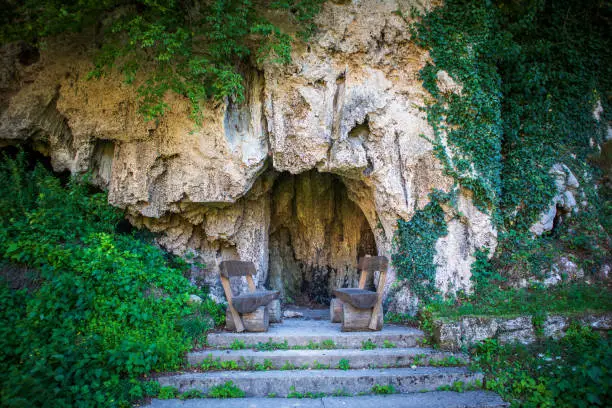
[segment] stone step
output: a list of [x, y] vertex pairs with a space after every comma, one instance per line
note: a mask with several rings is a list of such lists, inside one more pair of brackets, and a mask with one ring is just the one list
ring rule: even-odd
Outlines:
[[248, 332], [238, 333], [228, 332], [208, 333], [207, 340], [210, 347], [229, 348], [236, 340], [248, 345], [270, 342], [279, 343], [287, 342], [288, 346], [293, 347], [298, 346], [305, 347], [312, 343], [320, 344], [324, 341], [333, 341], [337, 347], [346, 348], [361, 348], [363, 342], [369, 340], [381, 348], [386, 340], [394, 344], [398, 347], [415, 347], [419, 341], [424, 339], [424, 333], [417, 329], [403, 326], [391, 325], [385, 325], [382, 331], [346, 332], [340, 332], [340, 324], [327, 321], [288, 319], [279, 324], [271, 324], [268, 331], [262, 333]]
[[341, 360], [347, 360], [351, 369], [401, 367], [409, 367], [414, 364], [418, 366], [433, 365], [437, 362], [446, 363], [445, 365], [463, 365], [469, 360], [465, 354], [438, 351], [430, 348], [379, 348], [372, 350], [348, 349], [316, 350], [291, 350], [257, 351], [248, 349], [242, 350], [216, 350], [193, 352], [187, 354], [189, 365], [198, 366], [204, 361], [220, 362], [233, 361], [237, 362], [239, 367], [243, 369], [252, 369], [256, 365], [273, 367], [273, 369], [316, 368], [321, 365], [328, 366], [325, 368], [337, 368]]
[[435, 392], [372, 396], [350, 397], [331, 397], [308, 399], [256, 398], [225, 399], [221, 401], [214, 399], [196, 399], [183, 401], [177, 400], [153, 400], [149, 406], [153, 408], [242, 408], [246, 407], [253, 408], [367, 408], [375, 407], [386, 408], [503, 408], [509, 406], [496, 394], [483, 391], [469, 391], [462, 393], [443, 391]]
[[192, 389], [197, 389], [206, 394], [210, 387], [222, 385], [230, 380], [250, 397], [263, 397], [273, 394], [280, 397], [285, 397], [292, 391], [300, 393], [323, 393], [328, 396], [340, 392], [352, 395], [360, 393], [371, 393], [373, 385], [392, 385], [396, 392], [406, 393], [410, 392], [433, 391], [442, 386], [447, 386], [459, 381], [465, 384], [481, 381], [483, 377], [481, 373], [474, 373], [463, 367], [418, 367], [414, 369], [408, 368], [347, 370], [330, 369], [326, 370], [282, 370], [260, 371], [222, 371], [198, 373], [190, 373], [158, 377], [161, 386], [172, 386], [183, 392]]

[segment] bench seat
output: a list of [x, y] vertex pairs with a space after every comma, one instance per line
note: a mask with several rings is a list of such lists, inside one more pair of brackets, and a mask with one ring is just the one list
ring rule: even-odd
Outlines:
[[236, 296], [232, 298], [232, 303], [237, 312], [241, 313], [241, 314], [254, 312], [259, 306], [265, 306], [273, 300], [277, 299], [279, 296], [279, 291], [259, 290], [254, 292], [246, 293]]
[[378, 297], [377, 291], [375, 292], [357, 288], [343, 288], [334, 290], [334, 294], [336, 297], [344, 302], [348, 303], [354, 307], [360, 309], [368, 309], [374, 307], [377, 301]]

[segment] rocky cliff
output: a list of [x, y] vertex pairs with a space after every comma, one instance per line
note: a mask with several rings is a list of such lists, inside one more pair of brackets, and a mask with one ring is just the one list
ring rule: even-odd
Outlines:
[[[177, 96], [166, 97], [172, 111], [157, 122], [145, 122], [137, 112], [136, 89], [112, 75], [96, 80], [87, 79], [96, 40], [91, 32], [49, 40], [45, 49], [37, 50], [16, 43], [2, 49], [0, 75], [0, 145], [27, 143], [50, 157], [55, 171], [68, 170], [74, 174], [92, 171], [92, 182], [109, 192], [109, 203], [124, 209], [131, 224], [159, 233], [158, 243], [173, 252], [204, 264], [205, 270], [193, 269], [216, 291], [219, 261], [236, 258], [255, 262], [258, 283], [281, 289], [286, 299], [302, 296], [324, 303], [333, 287], [355, 283], [357, 258], [365, 254], [391, 255], [398, 218], [408, 220], [429, 202], [428, 195], [434, 189], [450, 191], [454, 181], [445, 175], [428, 139], [433, 134], [422, 109], [428, 96], [417, 75], [429, 56], [411, 42], [407, 19], [395, 11], [433, 5], [409, 0], [327, 2], [317, 20], [320, 32], [307, 43], [295, 46], [289, 66], [266, 65], [245, 70], [247, 90], [245, 103], [211, 102], [203, 107], [204, 119], [201, 127], [189, 120], [189, 102]], [[473, 253], [480, 247], [496, 248], [496, 232], [489, 216], [477, 209], [466, 191], [459, 191], [457, 209], [448, 209], [448, 233], [436, 243], [437, 286], [445, 292], [469, 288]], [[412, 301], [409, 287], [396, 292], [395, 311], [406, 311]], [[439, 75], [440, 87], [452, 92], [462, 91], [449, 76]], [[386, 283], [390, 287], [396, 280], [392, 270]]]

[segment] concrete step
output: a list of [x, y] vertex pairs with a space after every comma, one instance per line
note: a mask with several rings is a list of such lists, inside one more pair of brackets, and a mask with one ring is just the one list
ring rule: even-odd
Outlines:
[[282, 370], [260, 371], [222, 371], [198, 373], [190, 373], [158, 377], [161, 386], [172, 386], [183, 392], [192, 389], [197, 389], [205, 393], [212, 387], [231, 381], [249, 396], [264, 397], [273, 394], [280, 397], [284, 397], [292, 391], [300, 393], [323, 393], [328, 396], [340, 392], [352, 395], [360, 393], [370, 393], [374, 385], [392, 385], [396, 392], [406, 393], [411, 392], [432, 391], [441, 386], [451, 385], [459, 380], [465, 384], [481, 381], [483, 377], [481, 373], [474, 373], [463, 367], [418, 367], [414, 369], [410, 368], [343, 370], [332, 369], [324, 370]]
[[271, 367], [272, 369], [319, 368], [322, 364], [328, 368], [337, 368], [341, 360], [348, 360], [350, 369], [373, 368], [408, 367], [414, 364], [418, 366], [433, 365], [437, 362], [443, 362], [447, 365], [464, 365], [468, 360], [466, 354], [443, 352], [427, 348], [379, 348], [372, 350], [348, 349], [316, 350], [291, 350], [257, 351], [249, 349], [241, 350], [216, 350], [193, 352], [187, 354], [189, 365], [200, 366], [203, 361], [212, 362], [235, 361], [241, 369], [252, 369], [257, 365]]
[[247, 345], [270, 342], [279, 343], [286, 341], [289, 347], [301, 346], [305, 347], [312, 343], [320, 344], [325, 341], [333, 341], [337, 347], [348, 348], [361, 348], [363, 342], [369, 340], [379, 346], [383, 346], [385, 340], [394, 344], [398, 347], [415, 347], [420, 340], [424, 339], [424, 333], [417, 329], [403, 326], [385, 325], [383, 330], [374, 332], [370, 331], [360, 332], [340, 332], [340, 324], [327, 321], [288, 319], [279, 324], [271, 324], [268, 332], [258, 333], [249, 332], [237, 333], [227, 332], [209, 333], [207, 337], [208, 344], [213, 347], [222, 348], [228, 348], [236, 341], [240, 341]]
[[228, 399], [223, 400], [207, 399], [198, 399], [182, 401], [178, 400], [153, 400], [150, 405], [151, 408], [243, 408], [247, 407], [252, 408], [370, 408], [374, 407], [387, 408], [490, 408], [501, 408], [509, 406], [497, 394], [481, 391], [471, 391], [460, 393], [443, 391], [445, 392], [436, 392], [388, 395], [381, 396], [343, 397], [330, 397], [311, 399], [252, 398]]

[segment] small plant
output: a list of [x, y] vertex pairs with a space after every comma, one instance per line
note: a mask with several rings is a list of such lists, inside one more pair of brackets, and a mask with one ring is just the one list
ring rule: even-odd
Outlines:
[[286, 361], [284, 365], [281, 368], [281, 370], [292, 370], [296, 369], [296, 366], [293, 364], [287, 361]]
[[146, 397], [156, 397], [160, 392], [160, 387], [161, 389], [159, 382], [155, 381], [144, 381], [146, 382], [142, 382], [143, 396]]
[[277, 395], [277, 393], [268, 393], [267, 397], [270, 398], [275, 398]]
[[333, 349], [337, 348], [333, 340], [329, 339], [325, 340], [323, 340], [320, 345], [320, 348], [323, 349]]
[[320, 363], [316, 360], [315, 359], [312, 365], [312, 368], [315, 369], [329, 369], [330, 367], [331, 366]]
[[272, 339], [271, 338], [268, 342], [264, 343], [259, 342], [254, 348], [258, 351], [268, 351], [281, 350], [285, 350], [289, 349], [288, 343], [286, 339], [283, 343], [276, 343], [272, 341]]
[[289, 394], [288, 392], [287, 398], [295, 398], [300, 399], [304, 398], [304, 394], [296, 391], [295, 386], [292, 385], [289, 390]]
[[223, 385], [219, 385], [211, 387], [207, 395], [212, 398], [242, 398], [245, 396], [245, 392], [239, 388], [231, 381], [226, 381]]
[[426, 354], [417, 354], [416, 356], [415, 354], [413, 361], [413, 365], [424, 365], [424, 359], [426, 358]]
[[231, 360], [221, 361], [220, 365], [223, 370], [236, 370], [239, 368], [238, 363], [237, 361]]
[[273, 369], [273, 364], [271, 360], [267, 359], [265, 359], [263, 365], [265, 370], [269, 370]]
[[244, 342], [244, 341], [236, 339], [236, 340], [233, 341], [230, 346], [230, 349], [235, 350], [240, 350], [245, 349], [247, 348]]
[[353, 395], [343, 389], [336, 389], [331, 395], [335, 397], [349, 397]]
[[384, 385], [376, 384], [372, 387], [371, 392], [378, 395], [384, 395], [397, 393], [393, 385], [389, 384], [390, 385]]
[[429, 365], [433, 366], [442, 367], [463, 366], [467, 364], [464, 360], [453, 355], [449, 355], [451, 356], [447, 356], [440, 360], [430, 359], [429, 361]]
[[396, 344], [393, 343], [388, 340], [384, 340], [383, 345], [384, 348], [396, 348]]
[[364, 350], [372, 350], [377, 348], [377, 345], [369, 339], [365, 341], [362, 341], [362, 344], [361, 349]]
[[200, 365], [201, 369], [205, 371], [208, 371], [214, 369], [220, 369], [220, 364], [219, 359], [215, 360], [213, 360], [212, 354], [208, 354], [206, 358], [201, 361]]
[[177, 397], [178, 393], [178, 389], [174, 387], [170, 386], [165, 386], [160, 388], [159, 393], [157, 397], [162, 400], [173, 399]]
[[179, 395], [178, 398], [182, 400], [191, 399], [204, 398], [205, 395], [199, 390], [195, 389], [191, 389]]
[[338, 368], [345, 371], [350, 369], [350, 365], [348, 360], [346, 359], [341, 359], [338, 364]]

